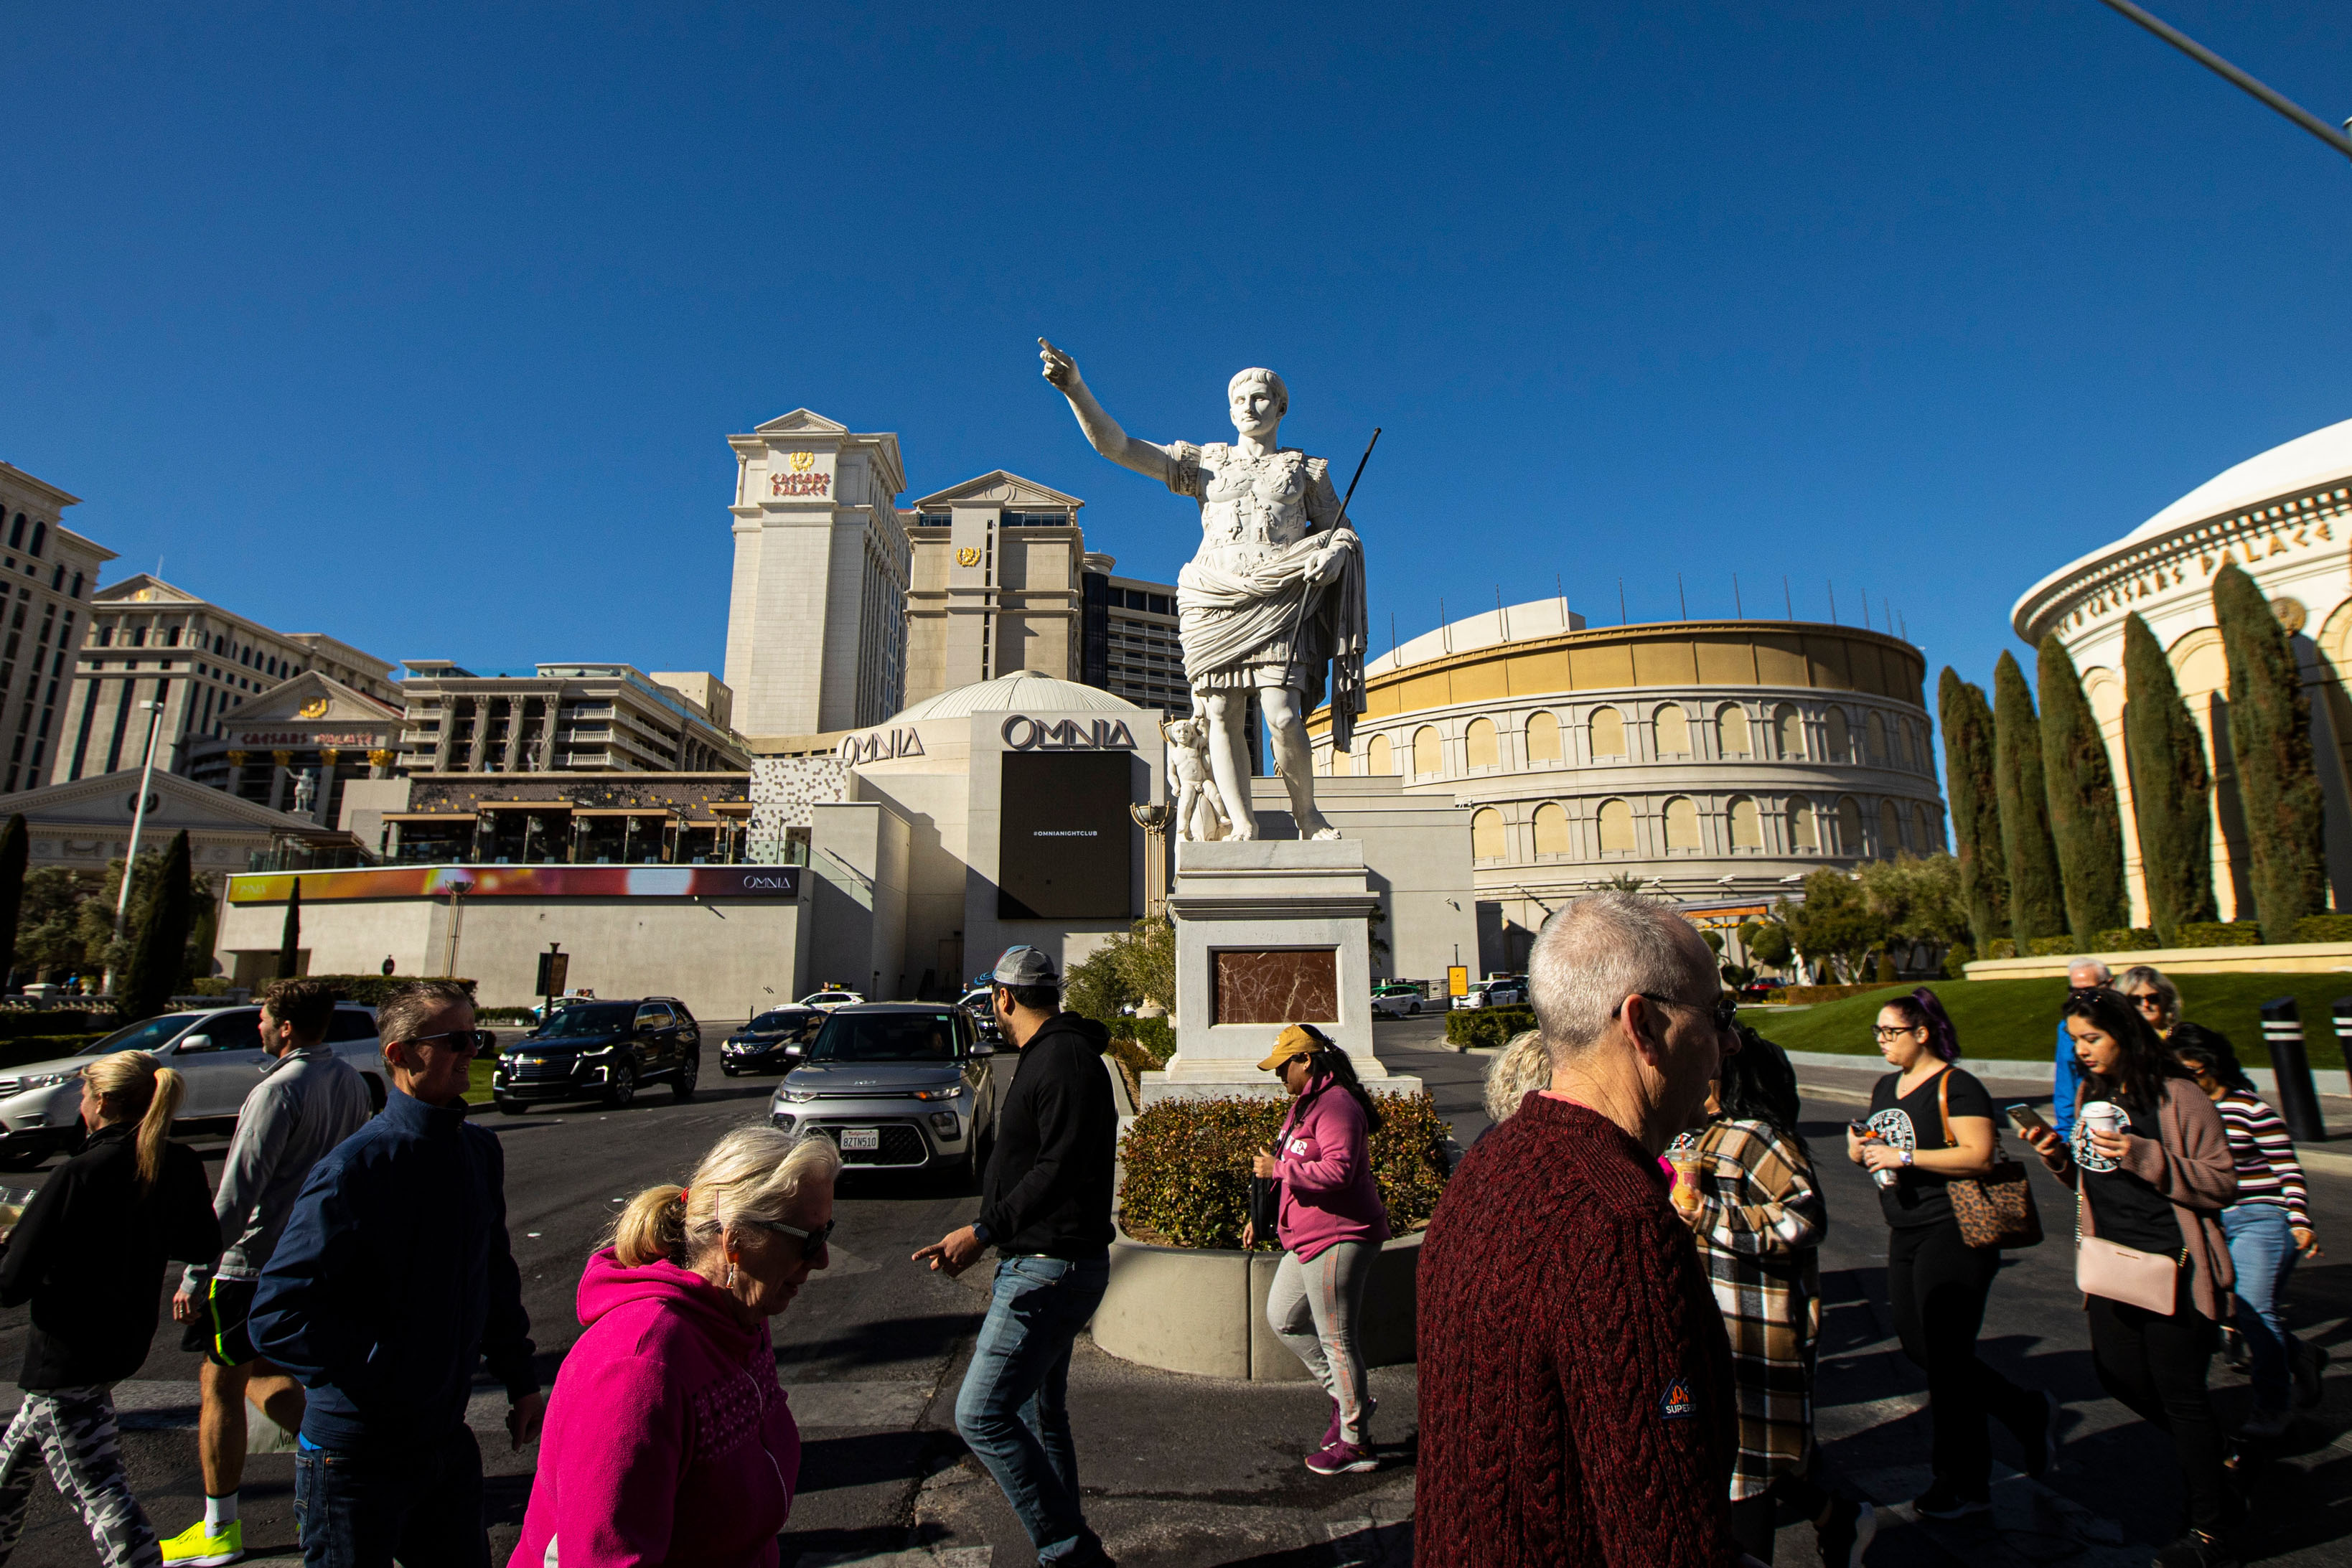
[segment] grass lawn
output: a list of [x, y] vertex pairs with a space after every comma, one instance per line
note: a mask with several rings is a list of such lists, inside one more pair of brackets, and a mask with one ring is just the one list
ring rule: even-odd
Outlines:
[[[2186, 1017], [2227, 1036], [2248, 1066], [2268, 1065], [2257, 1009], [2265, 1001], [2291, 994], [2298, 1002], [2311, 1064], [2316, 1068], [2342, 1068], [2345, 1060], [2332, 1026], [2332, 1006], [2338, 998], [2352, 997], [2352, 974], [2258, 974], [2177, 976]], [[2063, 977], [2043, 979], [1928, 982], [1957, 1026], [1965, 1058], [2047, 1061], [2053, 1057], [2057, 1011], [2068, 990]], [[1837, 1052], [1875, 1058], [1872, 1028], [1886, 997], [1905, 994], [1901, 991], [1857, 996], [1798, 1010], [1742, 1009], [1741, 1019], [1785, 1050]]]
[[492, 1099], [491, 1082], [493, 1064], [490, 1060], [478, 1057], [470, 1064], [467, 1101], [472, 1104], [488, 1104]]

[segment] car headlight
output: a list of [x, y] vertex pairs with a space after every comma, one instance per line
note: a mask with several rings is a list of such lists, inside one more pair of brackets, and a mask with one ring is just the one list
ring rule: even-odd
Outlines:
[[26, 1074], [12, 1080], [0, 1080], [0, 1092], [9, 1092], [6, 1086], [13, 1082], [15, 1092], [19, 1092], [61, 1086], [78, 1081], [80, 1076], [80, 1069], [61, 1071]]
[[788, 1102], [798, 1103], [811, 1102], [817, 1097], [814, 1091], [793, 1086], [787, 1086], [779, 1091], [782, 1097]]
[[942, 1101], [959, 1098], [965, 1092], [964, 1087], [960, 1084], [952, 1088], [929, 1089], [919, 1089], [912, 1092], [912, 1097], [921, 1101]]

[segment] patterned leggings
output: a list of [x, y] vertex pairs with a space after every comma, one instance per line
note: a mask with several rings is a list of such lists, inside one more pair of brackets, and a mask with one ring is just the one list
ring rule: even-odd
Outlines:
[[116, 1417], [109, 1386], [95, 1385], [24, 1392], [24, 1403], [0, 1438], [0, 1564], [5, 1564], [20, 1540], [27, 1516], [35, 1478], [32, 1458], [37, 1447], [60, 1493], [79, 1508], [105, 1568], [161, 1568], [161, 1550], [153, 1528], [130, 1490], [119, 1446]]

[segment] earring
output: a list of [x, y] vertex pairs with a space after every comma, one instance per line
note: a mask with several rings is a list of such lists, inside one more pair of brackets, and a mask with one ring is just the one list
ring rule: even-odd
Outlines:
[[730, 1289], [734, 1288], [737, 1281], [737, 1267], [730, 1260], [726, 1278], [726, 1288]]

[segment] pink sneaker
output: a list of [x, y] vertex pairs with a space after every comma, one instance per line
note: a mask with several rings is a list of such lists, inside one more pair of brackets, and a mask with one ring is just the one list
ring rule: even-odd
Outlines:
[[1328, 1424], [1321, 1440], [1324, 1447], [1328, 1448], [1337, 1443], [1340, 1439], [1342, 1427], [1341, 1407], [1338, 1400], [1334, 1398], [1331, 1402], [1331, 1413]]
[[1377, 1469], [1378, 1460], [1369, 1449], [1355, 1445], [1336, 1441], [1305, 1459], [1306, 1468], [1315, 1474], [1328, 1476], [1350, 1472], [1366, 1472]]

